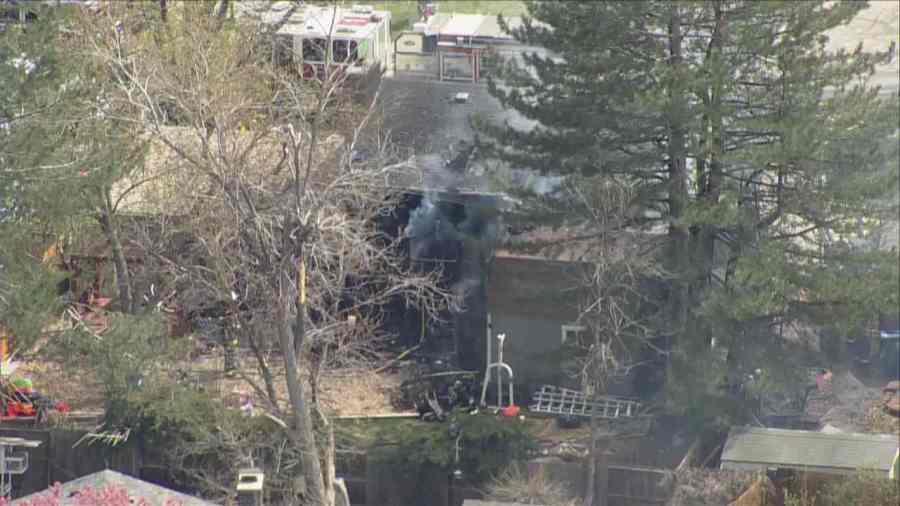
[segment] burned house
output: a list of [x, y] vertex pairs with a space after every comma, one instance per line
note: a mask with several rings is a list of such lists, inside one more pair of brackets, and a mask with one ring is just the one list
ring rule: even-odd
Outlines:
[[[443, 287], [457, 295], [454, 305], [438, 318], [426, 318], [421, 308], [409, 307], [400, 301], [385, 308], [382, 333], [395, 336], [397, 349], [404, 350], [420, 344], [422, 353], [435, 356], [467, 369], [479, 370], [483, 368], [483, 341], [486, 324], [486, 295], [487, 267], [491, 257], [500, 219], [498, 210], [503, 199], [501, 195], [482, 192], [466, 186], [444, 162], [429, 159], [424, 163], [410, 162], [398, 165], [397, 178], [385, 182], [385, 193], [400, 197], [393, 209], [378, 216], [378, 227], [388, 239], [399, 239], [400, 250], [395, 253], [407, 259], [412, 269], [439, 270]], [[119, 195], [121, 216], [131, 220], [157, 222], [170, 227], [169, 233], [179, 229], [179, 217], [189, 215], [194, 207], [207, 205], [209, 181], [194, 171], [179, 170], [182, 163], [174, 152], [158, 143], [151, 143], [145, 166], [135, 171], [132, 177], [147, 181], [135, 188], [129, 180], [122, 181], [114, 190], [127, 189], [131, 191]], [[214, 301], [180, 292], [175, 300], [196, 332], [222, 334], [222, 325], [215, 322], [226, 317], [222, 310], [230, 301]], [[144, 234], [134, 254], [129, 253], [129, 264], [137, 265], [155, 258], [151, 250], [158, 241]], [[182, 127], [165, 127], [165, 135], [188, 153], [196, 142], [189, 129]], [[323, 140], [323, 150], [316, 159], [333, 161], [344, 152], [342, 141], [336, 137]], [[280, 147], [261, 146], [252, 157], [279, 157]], [[92, 256], [105, 263], [108, 247], [102, 239], [98, 239], [97, 254]], [[184, 240], [183, 248], [191, 248], [189, 237]], [[161, 256], [170, 256], [173, 252], [154, 252]], [[172, 247], [172, 236], [163, 242]]]
[[501, 227], [501, 212], [508, 203], [504, 195], [479, 190], [479, 182], [465, 181], [459, 166], [463, 166], [469, 153], [464, 152], [448, 163], [426, 157], [422, 162], [409, 164], [401, 177], [391, 184], [401, 191], [403, 197], [394, 212], [382, 218], [381, 229], [393, 237], [403, 238], [401, 255], [407, 256], [412, 268], [440, 272], [442, 287], [454, 294], [454, 303], [439, 318], [429, 319], [419, 309], [396, 306], [390, 310], [390, 326], [396, 330], [401, 348], [409, 348], [421, 344], [425, 356], [451, 361], [458, 368], [480, 372], [485, 366], [484, 341], [487, 327], [489, 271]]

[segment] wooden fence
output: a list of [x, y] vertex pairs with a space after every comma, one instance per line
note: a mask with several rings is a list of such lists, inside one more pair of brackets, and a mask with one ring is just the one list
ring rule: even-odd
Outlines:
[[37, 448], [27, 450], [29, 454], [29, 468], [24, 475], [13, 477], [13, 497], [19, 497], [43, 490], [57, 482], [63, 483], [98, 471], [109, 469], [140, 478], [142, 465], [139, 445], [132, 441], [113, 447], [103, 444], [82, 440], [87, 432], [82, 430], [9, 428], [0, 426], [0, 437], [15, 437], [42, 442]]

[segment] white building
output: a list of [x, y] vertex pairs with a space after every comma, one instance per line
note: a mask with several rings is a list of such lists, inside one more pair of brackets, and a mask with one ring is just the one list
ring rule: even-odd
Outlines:
[[[391, 13], [387, 11], [376, 11], [372, 6], [358, 5], [349, 8], [308, 5], [296, 11], [276, 33], [277, 58], [283, 62], [292, 61], [301, 66], [304, 77], [310, 78], [323, 73], [327, 64], [344, 68], [350, 74], [366, 74], [374, 70], [386, 70], [393, 58], [393, 47], [390, 30]], [[264, 16], [267, 20], [280, 19], [275, 11], [272, 16]], [[286, 7], [279, 2], [272, 6], [273, 10]]]

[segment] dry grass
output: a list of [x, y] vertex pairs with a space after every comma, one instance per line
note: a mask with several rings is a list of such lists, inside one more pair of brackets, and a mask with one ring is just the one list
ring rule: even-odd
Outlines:
[[15, 372], [16, 376], [26, 376], [32, 379], [37, 390], [54, 400], [67, 402], [75, 411], [101, 411], [104, 406], [104, 398], [102, 386], [91, 374], [87, 374], [84, 369], [68, 367], [53, 361], [29, 361], [21, 362]]
[[[360, 416], [378, 414], [389, 414], [398, 412], [392, 405], [392, 392], [399, 391], [400, 377], [396, 374], [376, 374], [369, 370], [339, 370], [326, 372], [320, 379], [319, 401], [324, 411], [331, 416]], [[226, 397], [237, 391], [252, 391], [247, 383], [240, 378], [219, 380], [221, 384], [218, 389]], [[282, 406], [286, 406], [288, 398], [284, 384], [283, 369], [273, 367], [276, 393]], [[244, 369], [243, 373], [262, 387], [262, 380], [257, 371]], [[252, 363], [249, 358], [243, 362], [249, 367]]]
[[524, 504], [539, 504], [545, 506], [580, 506], [581, 500], [572, 497], [568, 490], [567, 484], [556, 482], [549, 478], [542, 467], [538, 467], [533, 473], [521, 470], [519, 466], [510, 466], [505, 472], [488, 485], [486, 495], [490, 500], [514, 502]]
[[753, 473], [732, 471], [713, 470], [698, 468], [686, 468], [676, 472], [675, 478], [676, 482], [674, 493], [667, 506], [724, 506], [735, 500], [749, 488], [756, 478]]
[[[334, 416], [355, 416], [397, 413], [391, 402], [393, 392], [399, 390], [400, 379], [398, 374], [378, 374], [365, 370], [330, 371], [321, 378], [319, 400], [327, 414]], [[86, 367], [65, 367], [56, 361], [20, 361], [15, 374], [30, 377], [38, 390], [55, 400], [66, 401], [74, 411], [102, 411], [104, 404], [103, 388]], [[252, 388], [241, 378], [225, 378], [221, 372], [223, 368], [223, 358], [221, 351], [171, 365], [168, 381], [174, 379], [176, 369], [186, 370], [201, 385], [228, 403], [232, 403], [237, 392], [253, 392]], [[281, 404], [287, 406], [287, 396], [281, 367], [273, 367], [275, 388]], [[252, 358], [242, 356], [242, 373], [262, 387], [263, 383], [258, 372], [254, 370]], [[256, 406], [262, 406], [262, 402], [256, 401]]]

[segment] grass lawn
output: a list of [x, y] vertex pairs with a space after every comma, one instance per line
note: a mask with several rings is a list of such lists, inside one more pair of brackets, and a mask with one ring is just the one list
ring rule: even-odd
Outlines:
[[[490, 15], [519, 16], [525, 14], [525, 6], [522, 1], [514, 0], [445, 0], [436, 2], [438, 13], [483, 14]], [[417, 15], [417, 2], [413, 0], [383, 0], [371, 2], [377, 10], [389, 10], [392, 15], [391, 31], [395, 33], [410, 28]]]

